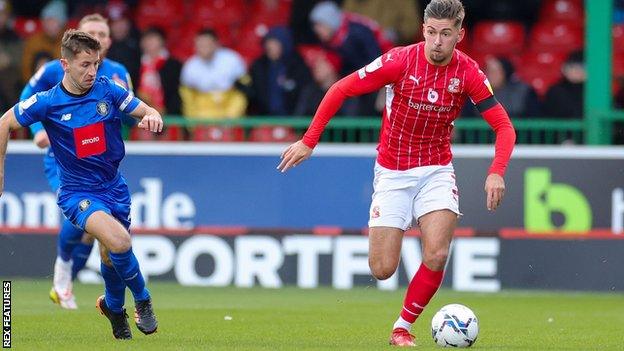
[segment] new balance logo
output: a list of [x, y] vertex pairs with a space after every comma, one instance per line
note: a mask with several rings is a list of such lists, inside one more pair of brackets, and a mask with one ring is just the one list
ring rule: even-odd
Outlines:
[[420, 77], [416, 78], [415, 76], [411, 75], [410, 74], [408, 78], [413, 81], [416, 82], [416, 86], [417, 85], [419, 84], [419, 80], [423, 77]]
[[63, 114], [60, 119], [62, 121], [68, 121], [72, 118], [71, 113], [66, 113], [68, 114]]

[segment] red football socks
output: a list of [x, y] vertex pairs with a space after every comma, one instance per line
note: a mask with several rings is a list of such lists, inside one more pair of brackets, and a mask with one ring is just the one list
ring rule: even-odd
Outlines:
[[416, 320], [425, 307], [441, 285], [443, 279], [444, 271], [433, 271], [421, 263], [420, 267], [411, 281], [406, 292], [403, 308], [400, 315], [407, 322], [412, 323]]

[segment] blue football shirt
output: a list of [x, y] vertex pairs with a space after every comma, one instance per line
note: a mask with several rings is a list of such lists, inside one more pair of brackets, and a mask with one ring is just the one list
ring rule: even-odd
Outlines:
[[40, 92], [17, 104], [13, 108], [18, 122], [25, 127], [37, 122], [42, 123], [49, 137], [60, 171], [61, 188], [72, 190], [100, 189], [102, 184], [112, 180], [117, 176], [119, 163], [125, 155], [125, 151], [121, 133], [121, 112], [130, 113], [138, 106], [139, 100], [130, 92], [107, 77], [98, 77], [89, 91], [81, 95], [76, 95], [69, 92], [59, 83], [48, 91]]
[[[28, 83], [23, 89], [20, 96], [20, 101], [26, 100], [31, 96], [36, 93], [49, 90], [62, 80], [64, 73], [60, 60], [53, 60], [42, 66], [31, 78]], [[127, 69], [121, 64], [113, 60], [104, 58], [101, 63], [96, 74], [97, 77], [104, 76], [110, 78], [119, 83], [122, 83], [129, 92], [133, 90], [131, 79]], [[33, 136], [44, 127], [39, 123], [35, 123], [29, 127]], [[124, 116], [124, 123], [133, 126], [135, 121], [132, 117]]]

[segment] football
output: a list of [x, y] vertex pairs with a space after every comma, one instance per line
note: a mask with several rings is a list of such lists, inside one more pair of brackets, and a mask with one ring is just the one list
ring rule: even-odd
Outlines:
[[433, 340], [440, 346], [445, 347], [452, 347], [463, 348], [472, 346], [476, 340], [479, 332], [478, 321], [476, 316], [470, 308], [460, 304], [450, 304], [441, 308], [434, 316], [432, 320], [431, 327]]

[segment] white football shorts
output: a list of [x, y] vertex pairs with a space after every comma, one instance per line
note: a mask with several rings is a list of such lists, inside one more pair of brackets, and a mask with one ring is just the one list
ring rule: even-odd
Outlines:
[[374, 188], [370, 210], [369, 227], [391, 227], [406, 230], [411, 227], [414, 219], [418, 220], [422, 216], [436, 210], [448, 209], [460, 216], [459, 205], [459, 195], [452, 163], [442, 166], [438, 165], [418, 167], [403, 171], [387, 169], [376, 163], [374, 170], [375, 175], [373, 184]]

